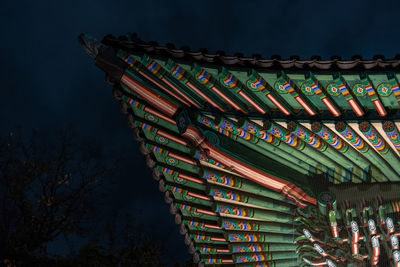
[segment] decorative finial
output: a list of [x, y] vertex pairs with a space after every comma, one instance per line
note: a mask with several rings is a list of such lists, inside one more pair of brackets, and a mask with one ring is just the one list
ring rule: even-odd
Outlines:
[[91, 57], [96, 58], [100, 51], [105, 49], [107, 47], [104, 45], [96, 39], [87, 35], [82, 33], [78, 36], [78, 40], [79, 42], [85, 50]]

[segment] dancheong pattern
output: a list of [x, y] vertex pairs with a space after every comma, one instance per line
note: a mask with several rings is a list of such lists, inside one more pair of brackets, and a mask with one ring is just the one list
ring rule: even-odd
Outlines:
[[200, 265], [303, 267], [310, 266], [400, 266], [400, 203], [399, 191], [400, 171], [400, 97], [398, 59], [388, 60], [381, 58], [370, 60], [268, 59], [248, 58], [168, 48], [107, 35], [101, 43], [81, 35], [80, 41], [106, 75], [125, 114], [149, 166], [167, 203], [196, 263]]
[[223, 214], [227, 214], [232, 215], [244, 217], [253, 217], [254, 214], [254, 210], [250, 208], [240, 207], [228, 205], [220, 204], [216, 204], [216, 206], [215, 211]]
[[212, 188], [209, 193], [211, 196], [216, 197], [223, 198], [235, 201], [246, 203], [248, 199], [247, 195], [242, 194], [233, 192], [231, 190], [219, 189]]
[[223, 174], [218, 174], [214, 172], [207, 170], [205, 170], [203, 174], [203, 177], [208, 180], [225, 185], [236, 188], [241, 188], [241, 182], [239, 178], [238, 178]]
[[229, 230], [233, 230], [252, 231], [256, 231], [259, 229], [259, 225], [255, 223], [251, 223], [244, 221], [237, 222], [233, 221], [224, 221], [223, 228]]

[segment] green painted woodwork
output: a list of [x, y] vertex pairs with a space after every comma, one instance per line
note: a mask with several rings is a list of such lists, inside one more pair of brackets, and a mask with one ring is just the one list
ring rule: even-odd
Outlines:
[[195, 240], [195, 242], [211, 243], [216, 244], [228, 244], [228, 242], [224, 241], [218, 241], [212, 240], [212, 236], [204, 234], [190, 234], [189, 236]]
[[314, 82], [311, 77], [307, 77], [307, 73], [301, 74], [303, 73], [294, 73], [286, 72], [286, 74], [290, 80], [294, 83], [295, 87], [297, 87], [297, 91], [300, 95], [306, 99], [311, 103], [311, 107], [315, 110], [324, 111], [328, 111], [328, 109], [321, 101], [320, 97], [316, 94], [315, 95], [314, 91], [311, 87]]
[[[288, 161], [292, 163], [291, 168], [306, 175], [310, 172], [311, 166], [304, 161], [297, 158], [287, 151], [292, 151], [292, 149], [284, 144], [279, 144], [279, 147], [270, 145], [267, 142], [249, 134], [253, 138], [250, 143], [246, 138], [239, 135], [239, 133], [235, 133], [226, 128], [223, 129], [227, 131], [232, 133], [232, 135], [225, 135], [239, 143], [244, 145], [249, 148], [262, 154], [267, 155], [270, 157], [273, 155], [273, 159], [282, 162]], [[220, 132], [220, 130], [214, 125], [216, 124], [209, 119], [207, 120], [211, 122], [208, 126], [215, 131]], [[199, 115], [198, 122], [203, 121], [207, 118]]]
[[123, 96], [122, 99], [131, 106], [132, 109], [135, 115], [136, 116], [149, 122], [150, 123], [155, 123], [162, 127], [163, 127], [172, 131], [176, 133], [179, 133], [177, 126], [170, 123], [161, 118], [157, 117], [157, 116], [144, 111], [146, 109], [147, 105], [143, 104], [142, 102], [126, 96]]
[[[387, 175], [390, 181], [400, 181], [400, 162], [398, 157], [395, 153], [372, 125], [367, 122], [362, 122], [359, 127], [360, 131], [368, 138], [370, 142], [376, 149], [379, 153], [379, 156], [383, 157], [384, 160], [386, 160], [387, 164], [384, 164], [386, 161], [377, 161], [383, 163], [385, 172], [389, 175]], [[393, 169], [395, 173], [389, 171]], [[380, 146], [381, 148], [376, 147]]]
[[[349, 147], [349, 148], [344, 154], [348, 159], [357, 164], [364, 170], [371, 169], [371, 175], [374, 180], [379, 181], [385, 181], [388, 179], [382, 171], [382, 168], [378, 168], [379, 164], [386, 167], [386, 165], [373, 149], [371, 149], [369, 144], [364, 141], [365, 145], [365, 148], [359, 148], [360, 153], [356, 151], [353, 147]], [[343, 135], [347, 131], [351, 132], [352, 139], [350, 138], [350, 143], [357, 144], [360, 140], [364, 140], [350, 128], [350, 126], [344, 123], [340, 122], [336, 124], [336, 131]], [[349, 140], [345, 137], [345, 139]]]
[[236, 255], [234, 255], [235, 261], [236, 263], [249, 262], [256, 262], [270, 260], [278, 261], [279, 260], [289, 260], [297, 257], [296, 253], [294, 252], [266, 252], [262, 253], [257, 252], [259, 253], [243, 253]]
[[158, 128], [152, 127], [148, 127], [149, 125], [145, 123], [139, 121], [135, 121], [135, 124], [143, 129], [143, 133], [145, 134], [147, 140], [149, 140], [164, 146], [170, 148], [177, 150], [183, 153], [190, 154], [191, 150], [187, 147], [177, 143], [165, 137], [161, 136], [157, 134]]
[[[223, 93], [226, 97], [233, 101], [244, 110], [248, 112], [247, 106], [238, 96], [231, 91], [229, 90], [221, 90], [222, 85], [221, 84], [218, 79], [218, 70], [216, 69], [210, 69], [208, 68], [207, 70], [199, 66], [198, 64], [194, 63], [192, 67], [189, 65], [180, 65], [188, 71], [191, 71], [192, 75], [195, 77], [198, 82], [209, 88], [216, 87], [216, 89]], [[219, 97], [222, 99], [222, 96]]]
[[232, 252], [236, 253], [255, 252], [255, 251], [260, 252], [280, 252], [291, 251], [295, 251], [297, 246], [296, 244], [284, 244], [274, 243], [270, 244], [266, 243], [252, 244], [245, 243], [241, 244], [232, 243], [230, 246]]
[[[254, 92], [246, 86], [246, 82], [251, 79], [255, 72], [250, 72], [246, 69], [232, 69], [219, 71], [218, 68], [203, 65], [196, 63], [192, 65], [180, 61], [178, 65], [184, 69], [189, 78], [185, 78], [183, 81], [189, 80], [193, 82], [206, 94], [214, 100], [222, 105], [225, 103], [223, 99], [205, 86], [194, 77], [199, 73], [199, 69], [206, 71], [215, 81], [213, 84], [220, 89], [224, 87], [219, 82], [220, 73], [224, 74], [229, 73], [235, 76], [240, 83], [241, 90], [245, 90], [256, 102], [267, 109], [277, 109], [265, 96], [265, 92]], [[342, 94], [334, 95], [330, 95], [327, 91], [328, 86], [336, 81], [332, 73], [316, 72], [286, 71], [283, 75], [290, 78], [297, 92], [304, 98], [306, 102], [310, 103], [319, 110], [328, 112], [325, 105], [316, 94], [306, 95], [300, 91], [301, 86], [305, 83], [312, 77], [319, 82], [324, 93], [327, 97], [333, 100], [337, 106], [349, 112], [352, 112], [348, 103], [345, 99]], [[196, 94], [168, 71], [167, 69], [173, 70], [174, 65], [171, 60], [158, 58], [153, 59], [148, 56], [128, 55], [124, 51], [118, 50], [118, 56], [122, 59], [130, 56], [139, 62], [139, 67], [131, 63], [131, 71], [139, 69], [152, 77], [158, 77], [150, 72], [146, 67], [152, 60], [164, 68], [161, 76], [166, 78], [177, 87], [182, 90], [200, 105], [204, 105], [205, 101]], [[285, 93], [280, 93], [274, 89], [275, 84], [282, 76], [282, 71], [262, 71], [258, 70], [257, 74], [264, 79], [269, 90], [274, 96], [279, 98], [283, 105], [294, 110], [301, 110], [302, 108], [292, 95]], [[362, 80], [359, 73], [337, 72], [335, 75], [342, 77], [348, 88], [354, 95], [356, 100], [365, 107], [370, 110], [375, 110], [374, 106], [367, 94], [357, 95], [353, 93], [353, 88], [356, 92], [359, 85], [362, 88]], [[389, 83], [388, 74], [384, 72], [366, 72], [368, 77], [375, 89], [385, 83]], [[387, 96], [379, 95], [384, 106], [393, 109], [400, 107], [393, 92], [390, 92]], [[227, 93], [227, 96], [238, 102], [243, 106], [248, 106], [248, 103], [241, 97], [231, 93]], [[394, 73], [391, 75], [398, 79], [400, 74]], [[154, 86], [149, 82], [149, 86]], [[148, 80], [144, 79], [145, 83]], [[221, 89], [224, 92], [228, 91]]]
[[385, 107], [388, 107], [392, 109], [398, 108], [399, 106], [398, 102], [393, 92], [389, 78], [387, 73], [381, 73], [383, 74], [368, 75], [369, 79], [376, 91]]
[[[126, 70], [125, 74], [136, 80], [150, 89], [154, 92], [163, 97], [172, 103], [178, 106], [182, 106], [182, 104], [177, 100], [171, 97], [166, 93], [162, 91], [155, 85], [153, 84], [149, 81], [144, 78], [139, 74], [135, 71], [131, 69], [127, 70]], [[132, 94], [132, 90], [131, 92], [125, 85], [121, 84], [121, 87], [127, 92], [131, 94]]]
[[365, 107], [368, 109], [374, 110], [375, 108], [374, 104], [373, 104], [368, 95], [364, 92], [358, 95], [354, 92], [359, 88], [363, 88], [365, 92], [365, 90], [362, 85], [362, 81], [361, 80], [360, 75], [354, 74], [342, 74], [342, 76], [345, 80], [352, 92], [356, 97], [359, 102]]
[[281, 79], [281, 73], [279, 72], [258, 72], [258, 73], [266, 82], [269, 87], [273, 88], [273, 91], [281, 97], [287, 105], [289, 105], [293, 110], [297, 110], [298, 111], [302, 108], [300, 104], [295, 100], [293, 96], [288, 93], [282, 93], [278, 92], [275, 88], [276, 83]]
[[[131, 55], [119, 49], [117, 56], [130, 66], [123, 74], [137, 81], [160, 96], [152, 103], [147, 103], [121, 83], [122, 100], [131, 107], [136, 125], [146, 138], [142, 144], [153, 153], [149, 160], [150, 166], [155, 165], [150, 159], [157, 160], [154, 172], [156, 178], [161, 178], [160, 189], [167, 189], [166, 200], [179, 210], [183, 222], [194, 245], [201, 253], [201, 261], [207, 264], [229, 264], [236, 263], [243, 266], [254, 266], [258, 263], [264, 263], [269, 266], [304, 266], [298, 260], [305, 259], [321, 261], [313, 246], [313, 238], [320, 238], [318, 244], [341, 244], [334, 250], [342, 250], [340, 255], [349, 258], [349, 267], [359, 255], [351, 255], [351, 243], [353, 236], [349, 227], [357, 223], [366, 241], [359, 242], [362, 254], [371, 255], [371, 248], [367, 245], [372, 240], [363, 224], [375, 219], [384, 253], [388, 252], [388, 258], [392, 257], [390, 244], [381, 240], [389, 240], [387, 225], [398, 219], [400, 208], [398, 198], [377, 204], [369, 200], [361, 204], [350, 200], [351, 207], [344, 209], [341, 203], [331, 206], [327, 204], [300, 209], [284, 196], [289, 188], [282, 187], [282, 195], [249, 180], [255, 177], [245, 178], [229, 173], [234, 167], [224, 166], [207, 156], [209, 152], [201, 145], [197, 146], [184, 139], [175, 122], [183, 128], [179, 119], [182, 114], [187, 115], [187, 123], [201, 132], [211, 146], [248, 165], [293, 184], [314, 198], [322, 191], [337, 188], [337, 183], [364, 183], [400, 180], [400, 163], [398, 155], [388, 145], [380, 150], [379, 133], [370, 138], [368, 130], [360, 129], [369, 140], [357, 150], [344, 141], [343, 131], [338, 135], [329, 128], [340, 120], [346, 124], [364, 119], [370, 123], [385, 120], [399, 122], [400, 91], [396, 91], [400, 74], [389, 69], [385, 71], [304, 71], [273, 69], [256, 69], [224, 67], [149, 56], [145, 54]], [[163, 99], [175, 104], [179, 109], [167, 116], [161, 112]], [[380, 100], [388, 113], [385, 118], [380, 118], [373, 101]], [[329, 102], [344, 116], [335, 118], [327, 106]], [[366, 116], [357, 118], [354, 112], [355, 106], [351, 100], [359, 106]], [[316, 112], [315, 116], [303, 109], [299, 102], [304, 103]], [[353, 131], [354, 140], [346, 138], [356, 147], [358, 137]], [[294, 128], [283, 126], [277, 122], [292, 123]], [[310, 131], [301, 122], [314, 125]], [[336, 226], [339, 238], [332, 238]], [[281, 113], [285, 109], [290, 112], [290, 117]], [[205, 167], [204, 162], [211, 164], [216, 168]], [[333, 253], [331, 247], [325, 248], [327, 253]], [[337, 90], [345, 86], [349, 92]], [[306, 243], [295, 244], [294, 240]]]
[[[293, 214], [293, 207], [289, 205], [284, 205], [280, 202], [273, 201], [273, 199], [262, 198], [255, 196], [250, 195], [243, 192], [238, 191], [210, 185], [207, 193], [211, 196], [232, 201], [238, 202], [238, 205], [244, 204], [248, 204], [262, 209], [263, 208], [290, 214]], [[222, 199], [218, 201], [223, 201]]]
[[269, 111], [268, 105], [264, 101], [260, 101], [260, 98], [255, 96], [251, 93], [253, 92], [247, 88], [244, 84], [248, 78], [247, 74], [241, 79], [245, 82], [242, 82], [235, 76], [238, 75], [240, 76], [244, 73], [237, 73], [232, 70], [228, 70], [222, 66], [218, 75], [218, 79], [223, 86], [232, 91], [235, 92], [242, 101], [248, 105], [248, 110], [255, 110], [255, 107], [246, 99], [238, 92], [244, 93], [250, 99], [258, 105], [267, 112]]
[[[283, 267], [296, 267], [300, 266], [300, 262], [299, 264], [296, 260], [286, 260], [274, 261], [275, 260], [265, 263], [266, 266]], [[242, 264], [239, 266], [246, 267], [256, 267], [260, 266], [259, 263], [245, 263], [247, 264]]]
[[236, 176], [205, 167], [203, 167], [203, 173], [202, 177], [206, 179], [210, 182], [215, 183], [221, 185], [225, 187], [232, 188], [249, 193], [254, 194], [252, 195], [260, 196], [273, 199], [282, 202], [293, 205], [293, 202], [292, 202], [280, 194], [272, 191], [253, 182]]
[[[340, 158], [335, 159], [333, 155], [333, 159], [328, 157], [322, 153], [315, 149], [305, 144], [303, 140], [292, 134], [285, 128], [271, 121], [268, 121], [269, 127], [265, 130], [271, 133], [277, 133], [274, 135], [283, 141], [292, 143], [296, 144], [297, 141], [298, 145], [297, 149], [301, 150], [301, 154], [306, 162], [315, 162], [314, 164], [318, 166], [318, 163], [328, 168], [333, 171], [332, 179], [342, 182], [343, 181], [349, 181], [348, 177], [350, 174], [350, 180], [352, 176], [356, 177], [355, 181], [360, 182], [362, 176], [361, 169], [357, 168], [356, 166], [352, 165], [345, 161], [343, 161], [343, 164], [337, 164], [340, 163]], [[350, 172], [353, 170], [354, 168], [354, 172]], [[293, 140], [295, 138], [298, 140]]]
[[[226, 153], [247, 164], [254, 167], [259, 169], [276, 177], [281, 178], [299, 185], [307, 183], [311, 178], [295, 170], [287, 168], [286, 165], [277, 161], [272, 158], [267, 157], [269, 164], [265, 164], [265, 155], [257, 152], [246, 147], [237, 142], [235, 142], [224, 136], [220, 136], [220, 145], [216, 146]], [[312, 195], [309, 191], [308, 193]]]
[[[205, 94], [219, 105], [224, 108], [227, 109], [227, 105], [221, 100], [220, 99], [216, 93], [212, 91], [209, 87], [205, 86], [202, 85], [196, 78], [192, 76], [191, 72], [182, 66], [183, 65], [177, 64], [172, 60], [168, 60], [166, 64], [166, 68], [167, 68], [171, 75], [181, 82], [182, 85], [188, 87], [188, 90], [193, 90], [186, 85], [187, 81], [191, 83], [203, 93]], [[179, 69], [179, 75], [177, 72]], [[173, 74], [176, 73], [178, 74]]]
[[[328, 89], [328, 88], [334, 86], [332, 87], [338, 88], [340, 84], [339, 79], [335, 79], [332, 74], [315, 73], [314, 76], [320, 83], [325, 90], [325, 94], [330, 96], [333, 101], [336, 102], [337, 106], [344, 110], [352, 110], [351, 106], [349, 104], [346, 100], [346, 99], [340, 91], [338, 89], [338, 93], [334, 94], [330, 93]], [[350, 90], [351, 92], [351, 87]]]
[[271, 109], [276, 109], [276, 107], [265, 95], [271, 93], [271, 90], [266, 89], [266, 91], [260, 91], [255, 89], [250, 86], [248, 86], [248, 82], [247, 81], [253, 77], [249, 76], [248, 73], [236, 70], [230, 70], [229, 73], [230, 73], [241, 81], [243, 81], [243, 84], [241, 84], [242, 88], [245, 88], [246, 92], [250, 95], [254, 95], [254, 98], [258, 104], [259, 103], [263, 108], [270, 112]]
[[[292, 107], [288, 104], [286, 102], [279, 94], [279, 93], [266, 82], [261, 75], [254, 70], [252, 70], [248, 77], [242, 77], [242, 80], [248, 79], [246, 83], [247, 88], [251, 90], [254, 95], [263, 102], [271, 109], [276, 109], [277, 107], [269, 100], [267, 96], [270, 94], [276, 99], [289, 111], [293, 113]], [[240, 77], [244, 75], [242, 74], [244, 73], [236, 71], [236, 75]], [[256, 85], [259, 81], [260, 85]]]
[[244, 219], [240, 220], [231, 218], [221, 218], [219, 221], [219, 226], [225, 230], [238, 231], [246, 231], [265, 232], [285, 234], [293, 234], [295, 229], [293, 225], [285, 224], [280, 224], [276, 222], [268, 221], [253, 221]]
[[219, 252], [218, 248], [216, 247], [210, 247], [209, 244], [196, 244], [196, 250], [197, 250], [205, 254], [212, 255], [229, 255], [231, 253], [229, 249], [227, 247], [222, 249], [226, 249], [228, 251], [226, 252]]
[[149, 149], [153, 151], [153, 153], [158, 161], [170, 166], [171, 166], [185, 170], [189, 172], [197, 174], [200, 170], [199, 167], [192, 165], [170, 156], [169, 151], [159, 146], [152, 145], [147, 143], [145, 146]]
[[256, 242], [277, 243], [287, 243], [292, 244], [294, 239], [293, 240], [293, 235], [278, 235], [267, 233], [269, 234], [257, 233], [232, 233], [228, 232], [227, 236], [227, 240], [232, 243], [239, 242], [241, 243], [246, 242]]
[[192, 192], [183, 189], [173, 185], [167, 184], [165, 187], [165, 188], [173, 193], [175, 199], [178, 200], [188, 202], [188, 204], [198, 204], [210, 207], [214, 203], [210, 200], [204, 200], [191, 195]]
[[[308, 164], [308, 169], [316, 173], [327, 172], [327, 166], [322, 163], [318, 154], [316, 154], [317, 151], [313, 151], [311, 155], [314, 155], [314, 157], [310, 157], [307, 153], [298, 151], [284, 142], [280, 142], [279, 148], [286, 153], [282, 155], [285, 159], [287, 154], [297, 157], [296, 163], [301, 165]], [[254, 123], [244, 120], [241, 127], [244, 127], [244, 125], [250, 125], [253, 130], [255, 134], [261, 137], [263, 131], [260, 126], [258, 126]], [[278, 125], [278, 129], [284, 131], [284, 135], [288, 137], [288, 132], [282, 127]], [[302, 142], [301, 147], [305, 148], [307, 152], [311, 149], [307, 147]], [[332, 162], [328, 160], [330, 166], [336, 166]], [[321, 159], [325, 162], [326, 162], [326, 159]], [[278, 138], [281, 140], [288, 140], [284, 139]], [[315, 154], [318, 155], [318, 157], [315, 157]], [[344, 172], [344, 169], [339, 171]], [[280, 153], [282, 152], [278, 150]], [[317, 161], [314, 159], [318, 159]], [[342, 174], [342, 176], [346, 174]], [[315, 169], [315, 171], [312, 170]]]
[[[159, 86], [143, 75], [149, 76], [152, 80], [157, 80], [157, 82], [165, 87], [170, 87], [162, 81], [158, 80], [163, 77], [167, 79], [171, 79], [166, 73], [164, 69], [160, 66], [160, 69], [156, 75], [152, 72], [146, 67], [154, 60], [150, 59], [147, 55], [143, 55], [140, 59], [140, 57], [128, 54], [122, 50], [117, 51], [117, 56], [126, 62], [130, 62], [129, 66], [130, 66], [126, 73], [140, 82], [144, 85], [161, 95], [176, 105], [180, 106], [182, 104], [178, 100], [171, 97], [163, 90], [157, 87]], [[126, 91], [124, 92], [133, 93], [123, 85], [122, 84], [122, 88]], [[138, 73], [143, 71], [144, 75], [140, 73]]]
[[[278, 162], [275, 158], [271, 158], [268, 154], [266, 155], [264, 151], [260, 151], [260, 153], [254, 153], [257, 152], [251, 149], [247, 148], [247, 143], [245, 147], [240, 142], [236, 140], [232, 140], [225, 136], [220, 136], [218, 144], [213, 144], [232, 156], [237, 158], [243, 161], [277, 177], [281, 177], [286, 180], [292, 181], [296, 183], [303, 183], [309, 179], [307, 176], [303, 175], [297, 170], [287, 168], [285, 162]], [[264, 159], [266, 156], [269, 160], [270, 164], [266, 165]], [[304, 154], [300, 153], [298, 155], [302, 157], [306, 157]], [[286, 170], [283, 175], [282, 170]], [[291, 151], [295, 154], [294, 150]]]
[[190, 219], [192, 220], [183, 220], [183, 223], [188, 227], [190, 231], [201, 231], [213, 233], [222, 234], [225, 232], [221, 229], [215, 229], [207, 227], [207, 224], [202, 222], [199, 222], [194, 219]]
[[[314, 149], [314, 153], [308, 155], [315, 155], [319, 161], [323, 164], [325, 163], [320, 161], [321, 157], [319, 157], [317, 153], [323, 153], [330, 162], [330, 166], [338, 166], [336, 165], [343, 166], [347, 172], [350, 172], [354, 175], [350, 176], [350, 175], [344, 178], [344, 181], [351, 181], [356, 183], [367, 180], [369, 179], [364, 177], [369, 175], [368, 173], [364, 174], [364, 170], [344, 156], [344, 155], [325, 143], [325, 142], [316, 135], [314, 138], [319, 139], [319, 142], [324, 143], [325, 149], [318, 151]], [[314, 139], [310, 140], [305, 136], [315, 135], [306, 128], [294, 122], [293, 122], [296, 128], [293, 128], [292, 133], [296, 134], [299, 130], [307, 134], [301, 135], [303, 134], [295, 135], [306, 141], [314, 142]]]
[[[162, 78], [166, 78], [167, 82], [171, 84], [181, 92], [182, 92], [186, 95], [193, 101], [199, 105], [204, 106], [206, 102], [189, 88], [183, 84], [170, 73], [167, 69], [168, 62], [158, 59], [154, 59], [154, 62], [156, 62], [161, 70], [162, 70]], [[143, 65], [148, 65], [152, 63], [153, 60], [148, 56], [144, 55], [141, 61], [145, 64]], [[180, 95], [182, 94], [178, 93], [176, 94]]]
[[218, 217], [210, 215], [200, 213], [198, 210], [198, 208], [185, 204], [178, 203], [174, 203], [174, 206], [180, 210], [182, 214], [183, 215], [187, 217], [198, 218], [207, 220], [216, 221], [218, 220]]
[[[206, 255], [208, 258], [201, 258], [200, 260], [206, 265], [217, 266], [215, 265], [221, 266], [228, 265], [226, 266], [231, 266], [232, 264], [232, 262], [224, 262], [225, 259], [226, 261], [226, 257], [220, 258], [218, 257], [224, 256], [226, 255], [216, 254], [218, 255]], [[209, 258], [211, 256], [217, 257], [219, 258]], [[203, 257], [205, 257], [204, 253], [202, 256]]]
[[382, 137], [373, 126], [366, 122], [364, 122], [360, 124], [360, 130], [365, 136], [369, 135], [368, 131], [364, 130], [362, 126], [366, 124], [369, 125], [371, 131], [374, 131], [373, 136], [374, 134], [376, 142], [370, 140], [372, 144], [381, 144], [382, 141], [384, 146], [387, 148], [384, 151], [378, 150], [380, 152], [380, 156], [384, 158], [392, 169], [398, 174], [396, 175], [391, 176], [388, 178], [392, 181], [399, 181], [400, 179], [400, 162], [399, 158]]
[[[206, 186], [203, 184], [199, 184], [185, 179], [179, 178], [179, 176], [180, 172], [178, 171], [172, 170], [159, 165], [157, 165], [156, 168], [163, 173], [164, 176], [166, 180], [167, 181], [172, 184], [180, 185], [184, 185], [184, 186], [202, 191], [206, 191]], [[197, 179], [202, 180], [202, 177]]]
[[241, 217], [246, 218], [260, 219], [261, 220], [276, 222], [289, 224], [293, 224], [293, 216], [283, 213], [279, 213], [272, 209], [268, 210], [254, 208], [243, 206], [235, 205], [226, 203], [222, 203], [216, 202], [214, 209], [215, 212], [219, 212], [221, 215], [232, 215]]

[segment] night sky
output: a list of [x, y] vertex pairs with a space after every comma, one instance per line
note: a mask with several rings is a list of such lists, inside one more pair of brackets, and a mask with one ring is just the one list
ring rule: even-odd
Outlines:
[[125, 116], [120, 113], [119, 103], [112, 97], [110, 86], [105, 82], [104, 75], [80, 46], [76, 37], [82, 32], [101, 40], [105, 34], [121, 35], [134, 32], [144, 41], [157, 41], [161, 46], [171, 42], [178, 48], [188, 45], [193, 50], [207, 48], [211, 53], [222, 49], [228, 55], [240, 52], [247, 56], [258, 54], [267, 57], [278, 54], [285, 58], [295, 54], [305, 59], [317, 54], [326, 59], [335, 54], [349, 60], [352, 55], [361, 55], [366, 59], [380, 53], [389, 59], [400, 53], [398, 7], [379, 1], [368, 5], [366, 1], [334, 1], [335, 5], [327, 5], [325, 1], [227, 1], [223, 2], [211, 1], [122, 1], [116, 0], [72, 1], [10, 1], [0, 4], [0, 60], [1, 93], [0, 98], [0, 134], [4, 135], [20, 124], [26, 132], [33, 128], [42, 133], [54, 133], [55, 129], [71, 124], [85, 138], [93, 139], [106, 147], [127, 151], [126, 164], [116, 176], [118, 180], [111, 192], [112, 197], [104, 211], [104, 218], [111, 216], [110, 211], [116, 207], [142, 215], [143, 222], [154, 228], [154, 232], [164, 239], [172, 258], [182, 262], [190, 258], [186, 247], [160, 192], [133, 139], [131, 129], [127, 127]]

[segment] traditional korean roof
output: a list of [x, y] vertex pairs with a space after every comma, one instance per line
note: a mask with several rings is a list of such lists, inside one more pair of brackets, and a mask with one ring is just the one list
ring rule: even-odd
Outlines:
[[[80, 35], [80, 41], [89, 54], [95, 58], [96, 65], [105, 72], [124, 113], [128, 115], [128, 125], [134, 129], [135, 137], [165, 197], [195, 260], [201, 265], [288, 266], [348, 266], [352, 264], [381, 263], [386, 260], [400, 265], [400, 253], [397, 247], [384, 243], [390, 239], [395, 240], [400, 233], [398, 228], [399, 198], [395, 191], [385, 194], [384, 184], [397, 187], [400, 180], [400, 142], [399, 135], [400, 117], [399, 60], [386, 60], [378, 57], [368, 61], [357, 59], [346, 61], [335, 58], [330, 60], [268, 59], [232, 57], [175, 49], [123, 38], [105, 37], [102, 43]], [[371, 219], [377, 227], [376, 232], [368, 230]], [[365, 235], [354, 235], [363, 229]]]
[[387, 59], [382, 55], [376, 55], [371, 59], [365, 60], [359, 55], [352, 56], [351, 60], [344, 60], [339, 56], [333, 56], [327, 60], [322, 60], [320, 56], [313, 56], [309, 59], [300, 59], [300, 57], [295, 55], [287, 59], [283, 59], [278, 55], [274, 55], [269, 58], [263, 58], [260, 54], [255, 54], [250, 57], [245, 57], [240, 52], [232, 56], [226, 55], [225, 51], [219, 51], [215, 53], [208, 52], [206, 48], [199, 51], [192, 51], [189, 47], [185, 46], [178, 50], [174, 45], [169, 43], [165, 46], [161, 46], [155, 41], [145, 42], [138, 38], [137, 34], [128, 34], [128, 35], [117, 37], [110, 35], [104, 36], [103, 43], [126, 51], [139, 52], [145, 53], [154, 56], [159, 56], [177, 59], [182, 59], [186, 61], [195, 61], [199, 63], [214, 65], [219, 66], [223, 65], [231, 67], [241, 67], [261, 69], [273, 69], [280, 70], [284, 69], [303, 70], [315, 70], [338, 71], [336, 70], [347, 71], [384, 70], [398, 70], [400, 66], [400, 54], [392, 59]]

